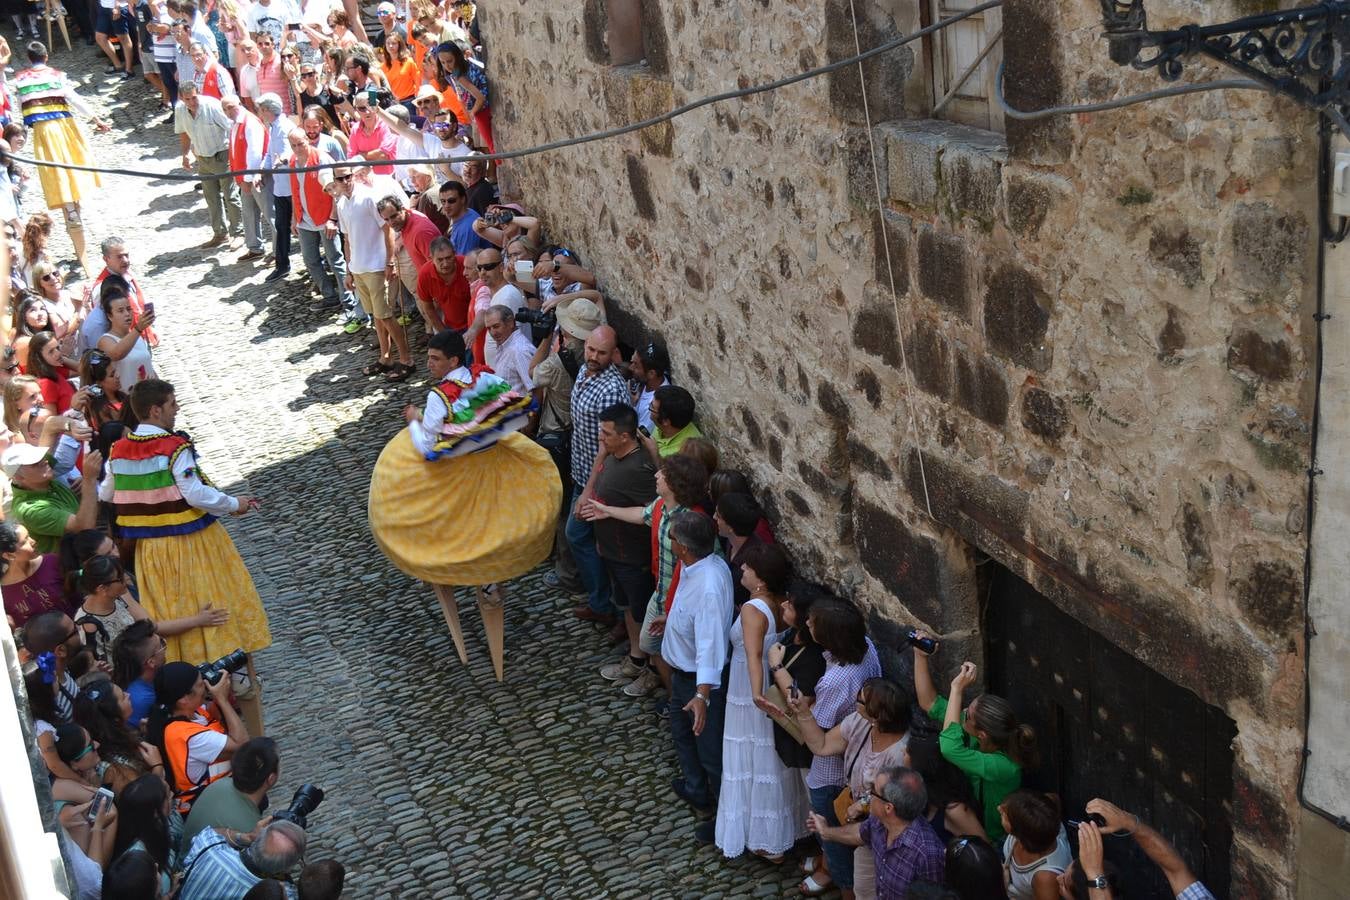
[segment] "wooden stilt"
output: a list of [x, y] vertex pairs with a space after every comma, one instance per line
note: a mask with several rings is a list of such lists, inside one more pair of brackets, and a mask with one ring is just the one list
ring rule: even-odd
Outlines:
[[480, 611], [491, 657], [497, 680], [501, 682], [503, 678], [504, 652], [504, 586], [497, 584], [493, 593], [485, 593], [481, 587], [477, 593]]
[[467, 657], [459, 615], [453, 587], [442, 585], [433, 585], [437, 597], [460, 659], [463, 664], [467, 665]]

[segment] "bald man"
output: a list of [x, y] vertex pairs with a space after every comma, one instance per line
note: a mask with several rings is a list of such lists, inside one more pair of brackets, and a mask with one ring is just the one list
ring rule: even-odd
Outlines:
[[571, 396], [571, 410], [573, 425], [571, 468], [575, 496], [566, 527], [567, 540], [572, 549], [583, 585], [588, 595], [588, 603], [573, 610], [577, 618], [616, 628], [616, 617], [610, 599], [610, 587], [602, 561], [596, 549], [592, 523], [577, 517], [577, 509], [590, 499], [598, 469], [600, 416], [611, 405], [629, 403], [625, 379], [616, 365], [620, 360], [615, 330], [605, 324], [593, 329], [585, 344], [585, 364], [574, 383]]

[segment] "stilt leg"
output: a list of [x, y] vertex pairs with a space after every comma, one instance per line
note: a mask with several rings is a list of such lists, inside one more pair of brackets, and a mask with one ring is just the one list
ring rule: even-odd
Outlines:
[[442, 585], [433, 585], [437, 597], [460, 659], [463, 664], [467, 665], [467, 657], [459, 615], [453, 587]]
[[489, 592], [480, 587], [477, 592], [478, 601], [490, 654], [498, 682], [503, 681], [504, 648], [504, 585], [498, 584], [490, 587], [495, 589]]
[[250, 655], [247, 665], [247, 670], [250, 686], [248, 691], [242, 694], [236, 693], [236, 698], [238, 702], [243, 720], [250, 737], [259, 737], [264, 736], [264, 725], [262, 699], [262, 683], [257, 674]]

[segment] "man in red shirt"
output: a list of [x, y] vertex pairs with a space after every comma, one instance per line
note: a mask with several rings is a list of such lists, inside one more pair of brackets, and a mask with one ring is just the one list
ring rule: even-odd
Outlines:
[[463, 269], [463, 259], [456, 255], [453, 244], [448, 237], [439, 236], [430, 244], [430, 260], [418, 269], [415, 294], [419, 308], [425, 312], [428, 307], [437, 312], [444, 327], [461, 332], [468, 328], [470, 297], [469, 285]]
[[[390, 286], [390, 307], [397, 308], [397, 293], [404, 287], [412, 297], [417, 297], [417, 280], [419, 271], [427, 262], [431, 254], [431, 242], [441, 236], [439, 229], [425, 214], [406, 207], [402, 195], [391, 194], [377, 201], [376, 210], [393, 234], [396, 264], [394, 271], [386, 273]], [[417, 304], [426, 325], [428, 335], [434, 334], [445, 327], [436, 308], [419, 300]]]

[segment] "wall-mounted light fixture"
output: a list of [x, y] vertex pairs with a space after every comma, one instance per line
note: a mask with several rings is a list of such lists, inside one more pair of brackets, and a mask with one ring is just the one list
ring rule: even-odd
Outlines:
[[1329, 2], [1297, 9], [1256, 15], [1221, 24], [1185, 26], [1167, 31], [1148, 30], [1144, 0], [1100, 0], [1112, 61], [1141, 70], [1156, 69], [1165, 81], [1179, 80], [1187, 61], [1198, 53], [1229, 66], [1312, 109], [1326, 113], [1350, 136], [1350, 2]]

